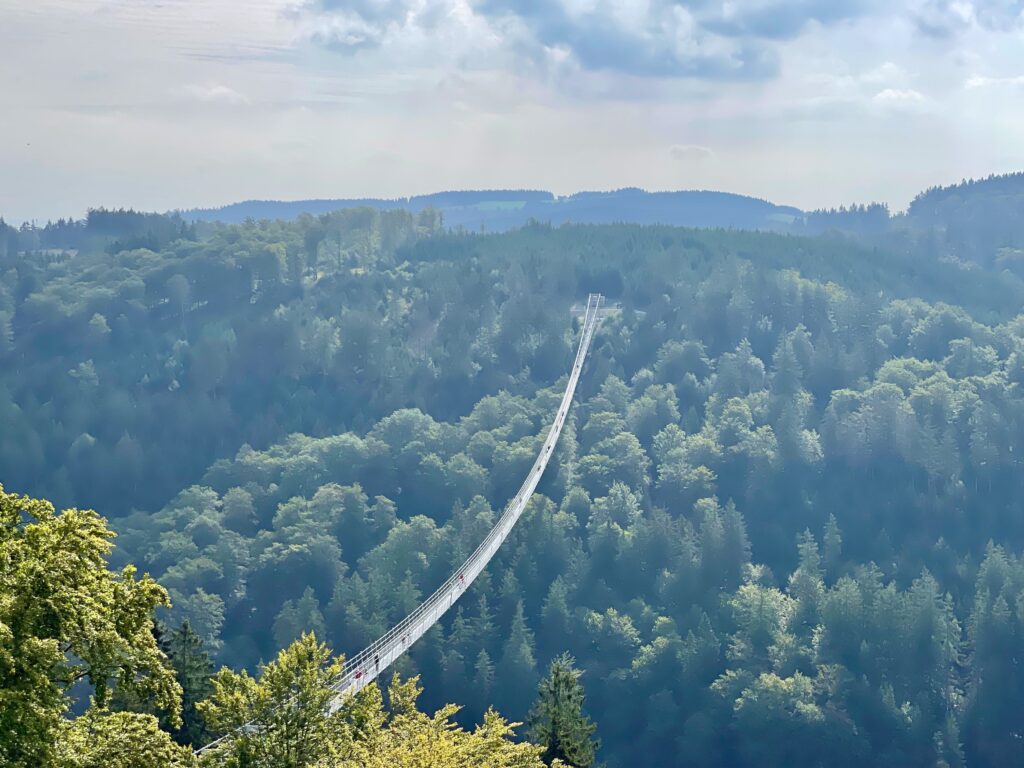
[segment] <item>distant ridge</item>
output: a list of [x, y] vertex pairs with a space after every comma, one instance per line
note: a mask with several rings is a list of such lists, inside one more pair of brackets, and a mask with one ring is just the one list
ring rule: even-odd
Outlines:
[[443, 214], [446, 226], [471, 230], [504, 231], [534, 220], [559, 225], [565, 223], [627, 223], [770, 230], [787, 230], [795, 219], [802, 219], [804, 213], [798, 208], [777, 205], [765, 200], [736, 194], [707, 191], [648, 192], [636, 187], [606, 192], [580, 192], [562, 198], [541, 190], [496, 190], [450, 191], [398, 199], [355, 198], [283, 201], [245, 201], [218, 208], [195, 209], [179, 212], [186, 221], [215, 221], [238, 224], [246, 219], [293, 219], [303, 214], [318, 215], [340, 209], [365, 206], [386, 210], [402, 209], [416, 212], [433, 207]]

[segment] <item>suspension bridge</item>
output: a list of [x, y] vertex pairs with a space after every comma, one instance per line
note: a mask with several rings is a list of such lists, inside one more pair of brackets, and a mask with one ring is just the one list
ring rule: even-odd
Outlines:
[[[602, 294], [590, 294], [582, 314], [581, 335], [574, 362], [562, 399], [536, 459], [518, 492], [509, 502], [493, 527], [477, 548], [452, 574], [443, 584], [409, 615], [360, 652], [345, 660], [345, 672], [330, 686], [334, 694], [329, 707], [332, 713], [342, 706], [346, 698], [361, 690], [378, 677], [432, 627], [436, 624], [473, 583], [502, 545], [521, 516], [541, 479], [560, 436], [594, 335], [603, 317], [602, 305], [604, 301]], [[197, 750], [201, 754], [217, 747], [240, 732], [255, 732], [259, 726], [253, 721]]]

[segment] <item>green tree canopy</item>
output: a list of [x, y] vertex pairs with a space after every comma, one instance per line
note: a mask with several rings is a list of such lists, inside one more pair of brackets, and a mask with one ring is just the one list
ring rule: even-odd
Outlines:
[[[0, 764], [14, 768], [38, 768], [55, 760], [71, 765], [128, 765], [124, 750], [153, 748], [154, 753], [179, 754], [151, 715], [106, 712], [114, 686], [167, 712], [172, 723], [179, 723], [181, 690], [153, 633], [153, 612], [159, 606], [169, 606], [168, 594], [148, 576], [136, 578], [133, 566], [115, 574], [106, 567], [113, 536], [104, 519], [91, 510], [70, 509], [58, 514], [49, 502], [4, 492], [0, 485]], [[68, 726], [62, 719], [71, 704], [69, 689], [80, 681], [88, 681], [93, 697], [89, 714]], [[91, 745], [87, 752], [68, 747], [76, 738]], [[123, 737], [125, 731], [135, 734], [131, 740]], [[157, 766], [151, 761], [132, 764]]]
[[538, 685], [538, 697], [529, 715], [530, 738], [543, 748], [542, 757], [547, 764], [551, 765], [560, 760], [576, 768], [589, 768], [594, 764], [599, 743], [594, 737], [595, 726], [583, 711], [585, 694], [579, 679], [581, 672], [575, 668], [573, 658], [567, 654], [562, 654], [551, 663], [547, 675]]

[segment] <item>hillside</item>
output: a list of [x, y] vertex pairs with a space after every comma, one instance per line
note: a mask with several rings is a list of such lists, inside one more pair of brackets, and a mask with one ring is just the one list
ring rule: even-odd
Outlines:
[[1024, 172], [966, 181], [956, 185], [931, 189], [916, 197], [910, 206], [907, 215], [908, 224], [916, 229], [934, 232], [935, 237], [959, 257], [991, 265], [1013, 269], [1020, 274], [1024, 266]]
[[584, 697], [572, 659], [563, 655], [551, 663], [530, 712], [529, 735], [537, 744], [516, 739], [515, 727], [491, 709], [470, 733], [451, 721], [459, 706], [447, 704], [429, 716], [416, 706], [422, 690], [416, 678], [402, 680], [395, 674], [387, 687], [374, 684], [330, 710], [331, 684], [345, 663], [312, 633], [305, 633], [277, 653], [254, 676], [224, 666], [216, 673], [201, 640], [186, 622], [170, 630], [153, 618], [156, 608], [169, 606], [167, 592], [146, 574], [139, 578], [131, 567], [116, 574], [107, 568], [112, 534], [104, 519], [91, 510], [66, 509], [58, 513], [48, 501], [5, 492], [0, 484], [0, 622], [5, 660], [0, 669], [0, 762], [7, 768], [212, 768], [259, 765], [280, 768], [391, 768], [402, 765], [438, 768], [540, 768], [571, 756], [573, 765], [589, 768], [594, 756], [593, 726], [582, 710]]
[[958, 184], [932, 188], [916, 196], [905, 213], [893, 215], [885, 206], [874, 204], [813, 211], [795, 224], [793, 231], [808, 234], [840, 232], [872, 244], [886, 244], [926, 254], [957, 259], [1024, 275], [1024, 172], [963, 181]]
[[114, 514], [161, 505], [179, 488], [198, 479], [212, 460], [233, 454], [243, 443], [262, 448], [294, 431], [318, 436], [369, 426], [398, 407], [415, 406], [443, 420], [464, 415], [479, 398], [503, 388], [527, 394], [559, 376], [567, 307], [590, 288], [645, 311], [679, 280], [692, 284], [744, 268], [762, 276], [790, 268], [809, 278], [835, 283], [875, 304], [881, 298], [917, 297], [964, 306], [985, 322], [1006, 321], [1020, 307], [1020, 284], [989, 273], [839, 242], [737, 232], [709, 232], [638, 226], [533, 227], [497, 236], [444, 234], [431, 216], [357, 209], [315, 219], [214, 228], [203, 236], [171, 225], [164, 248], [117, 250], [128, 234], [99, 250], [39, 252], [2, 259], [0, 355], [8, 362], [0, 376], [0, 409], [21, 439], [0, 441], [0, 456], [9, 482], [64, 504], [73, 501]]
[[555, 225], [566, 223], [634, 223], [697, 227], [781, 230], [802, 213], [797, 209], [739, 195], [707, 191], [647, 192], [637, 189], [624, 189], [611, 192], [582, 192], [562, 197], [539, 191], [482, 191], [446, 192], [394, 200], [348, 199], [294, 201], [247, 201], [213, 209], [195, 209], [179, 213], [186, 221], [216, 221], [241, 224], [246, 218], [292, 220], [303, 214], [317, 215], [344, 208], [369, 207], [381, 210], [404, 210], [415, 213], [431, 207], [441, 212], [445, 226], [475, 231], [506, 231], [534, 220]]
[[[573, 341], [566, 308], [584, 290], [601, 290], [624, 304], [621, 316], [607, 320], [597, 339], [567, 434], [527, 514], [485, 575], [438, 630], [415, 647], [400, 668], [423, 675], [431, 707], [448, 697], [466, 702], [459, 721], [469, 726], [493, 703], [515, 719], [525, 716], [540, 666], [565, 649], [577, 657], [608, 765], [629, 765], [640, 749], [650, 765], [926, 765], [968, 757], [971, 765], [1004, 765], [1017, 747], [993, 740], [1008, 727], [993, 711], [1013, 712], [1017, 675], [991, 644], [1020, 636], [1019, 619], [999, 617], [1018, 600], [1024, 531], [1012, 500], [1024, 492], [1015, 451], [1024, 425], [1018, 283], [1008, 276], [869, 249], [833, 239], [621, 226], [535, 227], [497, 236], [436, 234], [411, 240], [396, 253], [397, 267], [375, 255], [377, 279], [402, 272], [407, 286], [376, 309], [403, 330], [391, 339], [430, 366], [409, 377], [420, 400], [363, 399], [359, 416], [380, 413], [372, 422], [240, 448], [155, 513], [138, 513], [118, 521], [120, 558], [141, 561], [172, 592], [174, 622], [187, 619], [222, 658], [250, 666], [312, 627], [337, 648], [358, 650], [417, 605], [477, 543], [532, 462], [540, 428], [554, 407]], [[351, 384], [314, 397], [297, 381], [290, 397], [326, 408], [332, 399], [348, 401]], [[378, 355], [335, 354], [341, 370], [369, 371]], [[319, 292], [315, 306], [338, 306]]]
[[461, 700], [458, 723], [470, 729], [492, 704], [517, 722], [527, 716], [543, 669], [566, 650], [575, 657], [608, 766], [632, 765], [639, 749], [649, 765], [762, 765], [1003, 766], [1022, 758], [1010, 723], [1024, 686], [1005, 649], [1024, 637], [1020, 613], [1024, 532], [1015, 500], [1024, 494], [1018, 456], [1024, 430], [1022, 284], [1011, 272], [985, 269], [918, 248], [861, 244], [850, 238], [634, 225], [531, 225], [505, 233], [474, 234], [442, 228], [438, 213], [358, 208], [313, 217], [222, 226], [107, 211], [83, 222], [12, 234], [13, 239], [75, 237], [81, 249], [7, 250], [0, 258], [0, 415], [4, 485], [103, 510], [119, 534], [113, 565], [136, 564], [167, 589], [173, 608], [158, 613], [170, 628], [186, 626], [218, 662], [253, 670], [310, 631], [344, 653], [354, 653], [414, 607], [472, 550], [523, 478], [570, 366], [575, 330], [568, 309], [590, 291], [601, 291], [623, 308], [601, 327], [553, 463], [513, 536], [455, 609], [399, 663], [400, 672], [422, 676], [428, 708]]

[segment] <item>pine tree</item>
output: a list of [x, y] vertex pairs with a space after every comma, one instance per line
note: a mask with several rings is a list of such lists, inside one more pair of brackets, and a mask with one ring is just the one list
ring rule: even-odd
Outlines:
[[495, 678], [495, 669], [490, 657], [486, 650], [481, 650], [474, 666], [474, 674], [472, 682], [475, 710], [471, 713], [477, 722], [481, 721], [484, 713], [488, 708], [491, 701]]
[[305, 633], [313, 633], [321, 637], [326, 636], [326, 629], [324, 619], [320, 609], [319, 603], [311, 587], [307, 587], [300, 599], [286, 601], [274, 622], [273, 631], [275, 641], [279, 647], [286, 647]]
[[564, 578], [559, 576], [552, 583], [542, 607], [540, 631], [541, 648], [544, 653], [553, 655], [556, 648], [565, 648], [571, 637], [571, 617], [569, 609], [569, 590]]
[[722, 554], [726, 583], [731, 589], [739, 585], [745, 568], [751, 561], [751, 548], [746, 529], [746, 525], [742, 515], [731, 499], [727, 503], [721, 515], [722, 529]]
[[800, 390], [804, 373], [797, 355], [789, 338], [781, 339], [773, 355], [773, 387], [775, 392], [785, 397], [790, 397]]
[[683, 643], [681, 654], [685, 678], [692, 687], [696, 688], [708, 685], [716, 677], [720, 670], [721, 642], [715, 633], [710, 619], [704, 611], [700, 611], [700, 617], [696, 631], [689, 631]]
[[500, 697], [498, 704], [502, 712], [517, 717], [528, 710], [530, 695], [535, 688], [537, 678], [533, 635], [526, 624], [523, 601], [519, 600], [517, 604], [508, 638], [504, 646], [502, 656], [497, 669], [497, 677], [499, 684], [497, 691]]
[[470, 620], [470, 627], [474, 644], [473, 651], [491, 651], [494, 647], [496, 635], [494, 624], [494, 615], [491, 609], [485, 593], [481, 593], [477, 610], [477, 615]]
[[472, 648], [472, 631], [468, 621], [465, 617], [464, 609], [462, 605], [458, 605], [456, 608], [455, 618], [453, 619], [448, 637], [448, 647], [458, 652], [464, 658], [469, 655]]
[[442, 658], [441, 669], [441, 686], [444, 691], [455, 692], [465, 690], [468, 682], [466, 672], [465, 659], [459, 651], [452, 649], [445, 653]]
[[597, 726], [582, 712], [585, 694], [579, 679], [582, 672], [574, 668], [574, 659], [566, 653], [552, 661], [548, 674], [538, 686], [538, 697], [528, 717], [531, 741], [543, 747], [542, 759], [549, 765], [557, 759], [575, 768], [590, 768], [594, 763], [600, 744], [593, 736]]
[[520, 597], [523, 593], [523, 589], [513, 569], [509, 568], [503, 575], [499, 595], [497, 620], [501, 626], [508, 626], [513, 620], [519, 603], [521, 603]]
[[841, 565], [842, 551], [842, 535], [834, 514], [830, 514], [825, 528], [823, 540], [823, 558], [826, 574], [831, 582], [838, 578]]
[[176, 630], [172, 631], [166, 641], [166, 650], [177, 679], [182, 688], [182, 726], [173, 732], [173, 736], [178, 743], [200, 747], [207, 740], [208, 732], [203, 718], [197, 708], [197, 704], [209, 696], [212, 691], [211, 677], [213, 673], [213, 664], [203, 646], [202, 640], [186, 619]]
[[798, 538], [799, 568], [790, 576], [788, 594], [798, 601], [796, 612], [790, 623], [792, 630], [801, 637], [809, 637], [818, 622], [820, 607], [824, 594], [824, 587], [821, 560], [817, 543], [813, 535], [809, 530], [805, 530]]

